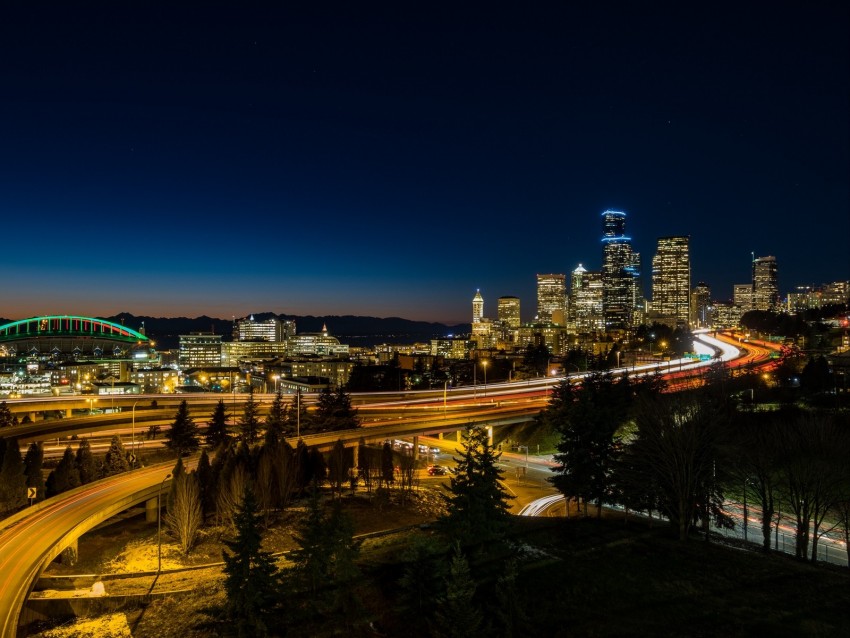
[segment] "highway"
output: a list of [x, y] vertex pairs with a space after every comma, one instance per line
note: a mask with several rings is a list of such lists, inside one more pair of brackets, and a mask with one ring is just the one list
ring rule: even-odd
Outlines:
[[134, 505], [156, 496], [162, 481], [170, 471], [172, 463], [137, 470], [92, 483], [51, 498], [24, 512], [25, 516], [13, 516], [0, 523], [0, 606], [0, 635], [10, 638], [16, 636], [18, 615], [33, 583], [45, 566], [82, 534], [108, 518]]
[[[0, 523], [0, 574], [3, 578], [0, 593], [0, 636], [7, 638], [15, 636], [20, 608], [38, 574], [62, 549], [99, 522], [155, 495], [170, 466], [161, 465], [137, 470], [81, 487], [49, 499]], [[362, 438], [369, 442], [464, 429], [469, 423], [497, 425], [526, 421], [546, 405], [551, 387], [564, 378], [559, 377], [432, 391], [354, 395], [364, 426], [356, 430], [306, 435], [302, 437], [308, 445], [329, 449], [337, 439], [354, 446]], [[129, 428], [126, 412], [80, 419], [42, 422], [13, 428], [28, 439], [49, 438], [74, 433], [73, 425], [87, 431], [116, 429], [122, 416], [124, 432]], [[699, 375], [701, 369], [713, 362], [684, 359], [618, 369], [613, 372], [639, 375], [659, 373]], [[703, 349], [725, 362], [732, 361], [740, 354], [734, 344], [702, 334], [697, 337]], [[210, 410], [223, 396], [170, 395], [169, 400], [193, 399], [190, 404]], [[506, 458], [507, 465], [517, 466], [522, 460]], [[569, 374], [577, 383], [587, 374]], [[258, 397], [265, 405], [271, 401], [272, 395]]]

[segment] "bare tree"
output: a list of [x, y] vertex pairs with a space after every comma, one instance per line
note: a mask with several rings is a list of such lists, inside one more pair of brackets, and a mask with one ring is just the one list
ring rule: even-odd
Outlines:
[[624, 484], [636, 485], [640, 483], [653, 486], [659, 491], [655, 499], [677, 529], [680, 540], [686, 540], [691, 523], [697, 519], [722, 515], [722, 494], [715, 476], [716, 440], [715, 414], [710, 403], [668, 397], [643, 397], [638, 401], [636, 416], [637, 433], [628, 447], [626, 463], [634, 476]]
[[401, 500], [402, 504], [406, 503], [408, 496], [412, 490], [415, 472], [415, 461], [412, 448], [410, 449], [402, 450], [399, 455], [399, 459], [400, 477], [399, 486], [401, 494]]
[[245, 467], [241, 464], [235, 464], [229, 473], [223, 476], [219, 484], [218, 494], [216, 502], [216, 508], [219, 519], [223, 524], [232, 525], [234, 521], [234, 517], [242, 503], [243, 496], [249, 483], [249, 477]]
[[195, 471], [188, 474], [183, 473], [175, 477], [172, 489], [173, 499], [169, 506], [166, 518], [166, 523], [170, 531], [177, 537], [181, 550], [184, 555], [190, 552], [196, 541], [198, 532], [203, 522], [199, 484]]
[[783, 451], [779, 461], [786, 507], [794, 514], [796, 525], [795, 554], [798, 559], [808, 559], [811, 544], [811, 562], [817, 561], [817, 547], [826, 514], [840, 501], [843, 491], [843, 475], [846, 471], [844, 467], [850, 446], [850, 437], [846, 428], [841, 426], [834, 415], [826, 413], [812, 414], [799, 412], [788, 416], [787, 421], [779, 431], [780, 447]]

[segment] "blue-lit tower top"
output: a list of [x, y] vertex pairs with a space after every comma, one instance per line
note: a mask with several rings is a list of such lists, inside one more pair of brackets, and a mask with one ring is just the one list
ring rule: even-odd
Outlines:
[[602, 241], [605, 242], [619, 239], [623, 240], [631, 239], [625, 236], [625, 229], [626, 213], [622, 211], [616, 211], [608, 209], [602, 213], [603, 221], [603, 236]]

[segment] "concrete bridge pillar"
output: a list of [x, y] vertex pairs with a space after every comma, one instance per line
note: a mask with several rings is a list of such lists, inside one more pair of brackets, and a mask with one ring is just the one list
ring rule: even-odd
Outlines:
[[153, 498], [149, 499], [145, 502], [145, 510], [146, 522], [157, 522], [158, 506], [158, 497]]
[[462, 438], [463, 434], [462, 430], [457, 430], [456, 433], [456, 440], [458, 443], [462, 443]]
[[37, 417], [37, 412], [32, 411], [34, 412], [29, 412], [28, 414], [30, 421], [34, 423], [36, 421]]
[[419, 436], [414, 436], [413, 439], [413, 457], [414, 461], [419, 459]]
[[65, 409], [64, 414], [65, 418], [71, 418], [73, 415], [73, 409], [69, 408], [67, 409]]
[[359, 464], [359, 445], [352, 447], [352, 467], [356, 469]]
[[438, 435], [438, 439], [441, 440], [442, 440], [444, 436], [443, 432], [439, 432]]

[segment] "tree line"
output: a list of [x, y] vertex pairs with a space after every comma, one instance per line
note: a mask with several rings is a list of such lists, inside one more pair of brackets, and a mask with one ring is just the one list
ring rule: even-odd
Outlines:
[[730, 513], [729, 500], [751, 503], [759, 517], [764, 551], [771, 550], [771, 537], [783, 513], [794, 520], [797, 558], [817, 560], [819, 540], [826, 531], [839, 529], [847, 540], [850, 509], [850, 419], [847, 411], [805, 408], [789, 404], [769, 411], [738, 401], [735, 382], [719, 364], [708, 371], [705, 385], [691, 392], [668, 393], [661, 378], [634, 379], [602, 373], [590, 375], [578, 386], [566, 380], [554, 389], [549, 406], [537, 418], [560, 434], [553, 485], [587, 514], [587, 504], [597, 504], [597, 516], [605, 504], [615, 504], [634, 511], [663, 514], [682, 541], [688, 539], [694, 530], [701, 530], [708, 540], [712, 525], [730, 528], [736, 524]]

